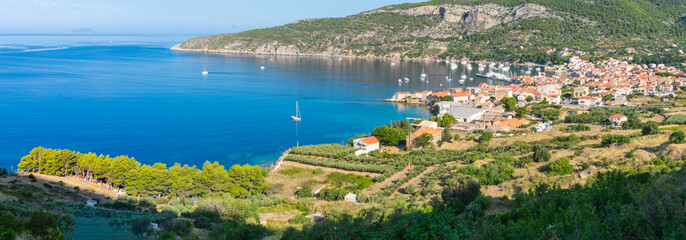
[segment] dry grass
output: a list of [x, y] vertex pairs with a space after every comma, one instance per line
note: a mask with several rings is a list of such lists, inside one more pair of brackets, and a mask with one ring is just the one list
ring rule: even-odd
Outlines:
[[[12, 176], [4, 178], [0, 178], [0, 184], [7, 185], [10, 181], [17, 180], [19, 184], [31, 185], [41, 189], [48, 195], [51, 200], [59, 200], [72, 201], [81, 204], [85, 203], [85, 199], [97, 199], [100, 203], [111, 202], [117, 197], [117, 194], [110, 190], [98, 184], [86, 181], [76, 177], [63, 177], [51, 176], [37, 173], [33, 173], [36, 179], [36, 182], [31, 182], [28, 177], [29, 174], [23, 174], [16, 176]], [[15, 197], [0, 193], [0, 199], [8, 199], [6, 200], [16, 199]], [[76, 187], [78, 186], [80, 190], [74, 195], [60, 194], [66, 192], [75, 192], [74, 187]], [[47, 188], [45, 184], [52, 186], [52, 189]], [[58, 184], [61, 180], [64, 185]], [[59, 191], [54, 190], [59, 189]]]
[[399, 179], [406, 177], [410, 169], [406, 167], [406, 168], [402, 170], [397, 172], [393, 175], [392, 176], [387, 178], [383, 181], [381, 183], [377, 183], [363, 190], [363, 193], [369, 196], [377, 192], [382, 189], [382, 188], [392, 184], [394, 182]]
[[[293, 197], [298, 187], [304, 186], [307, 184], [313, 185], [313, 190], [314, 190], [323, 185], [326, 181], [326, 176], [334, 172], [349, 174], [350, 173], [363, 176], [368, 176], [373, 178], [381, 174], [374, 173], [350, 171], [309, 165], [295, 162], [284, 161], [280, 169], [276, 172], [272, 173], [267, 177], [266, 181], [273, 185], [275, 184], [280, 186], [280, 191], [278, 195], [289, 198]], [[304, 169], [304, 171], [294, 175], [283, 174], [293, 169], [299, 169]], [[322, 173], [316, 175], [312, 173], [316, 169], [322, 169]]]

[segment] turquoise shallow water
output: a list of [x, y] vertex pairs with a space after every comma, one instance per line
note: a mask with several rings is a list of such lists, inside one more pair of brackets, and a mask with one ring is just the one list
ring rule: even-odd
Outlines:
[[[429, 62], [399, 62], [393, 66], [388, 61], [376, 60], [280, 56], [223, 56], [177, 52], [167, 49], [190, 36], [22, 36], [0, 35], [0, 166], [14, 165], [34, 147], [39, 146], [115, 155], [129, 155], [144, 163], [162, 162], [201, 165], [205, 160], [216, 161], [226, 165], [271, 163], [278, 158], [279, 151], [296, 144], [341, 143], [357, 133], [369, 133], [376, 126], [407, 117], [425, 117], [430, 115], [424, 107], [398, 105], [377, 101], [391, 96], [395, 91], [434, 90], [457, 84], [444, 81], [449, 68], [443, 63]], [[295, 110], [295, 101], [299, 102], [303, 120], [297, 127], [290, 119]], [[418, 80], [423, 68], [429, 75], [429, 85]], [[471, 77], [476, 71], [467, 71], [461, 66], [453, 74], [459, 77], [463, 71]], [[476, 86], [485, 79], [466, 81], [465, 86]], [[397, 79], [407, 76], [411, 81], [398, 85]], [[201, 75], [204, 66], [210, 74]]]

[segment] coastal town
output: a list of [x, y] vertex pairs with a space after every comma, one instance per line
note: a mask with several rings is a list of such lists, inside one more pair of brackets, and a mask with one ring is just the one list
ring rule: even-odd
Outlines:
[[[425, 104], [439, 118], [448, 114], [456, 119], [448, 127], [451, 131], [470, 132], [481, 130], [493, 132], [498, 136], [505, 134], [512, 136], [519, 133], [510, 133], [523, 126], [528, 127], [530, 133], [544, 131], [553, 123], [532, 115], [528, 120], [511, 109], [506, 109], [502, 101], [506, 98], [515, 98], [515, 107], [525, 109], [529, 105], [542, 103], [559, 106], [566, 109], [577, 109], [582, 110], [595, 107], [612, 106], [640, 106], [642, 102], [631, 102], [632, 98], [642, 95], [663, 98], [675, 97], [674, 89], [685, 85], [686, 74], [679, 69], [661, 64], [631, 64], [626, 61], [612, 59], [594, 62], [574, 56], [566, 63], [546, 68], [545, 72], [553, 73], [551, 78], [544, 73], [535, 76], [523, 75], [512, 78], [509, 85], [493, 85], [481, 82], [478, 87], [450, 88], [435, 92], [430, 91], [396, 92], [387, 102]], [[427, 125], [421, 127], [434, 128], [438, 127]], [[566, 75], [569, 77], [558, 77], [558, 75]]]

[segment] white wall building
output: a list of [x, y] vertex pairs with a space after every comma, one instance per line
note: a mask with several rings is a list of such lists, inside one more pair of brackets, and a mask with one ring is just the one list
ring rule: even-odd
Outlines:
[[355, 139], [353, 142], [353, 147], [360, 149], [354, 153], [356, 154], [354, 155], [359, 155], [364, 154], [380, 149], [380, 145], [378, 140], [376, 137], [372, 136], [370, 137]]

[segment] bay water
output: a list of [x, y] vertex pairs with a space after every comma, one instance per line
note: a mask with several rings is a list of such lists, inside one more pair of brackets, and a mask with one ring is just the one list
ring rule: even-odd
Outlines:
[[[21, 157], [37, 146], [111, 155], [128, 155], [145, 164], [178, 162], [184, 164], [201, 166], [204, 161], [217, 161], [228, 167], [234, 164], [272, 164], [284, 150], [298, 144], [343, 143], [356, 134], [370, 133], [374, 127], [409, 117], [431, 117], [425, 106], [386, 103], [378, 100], [391, 97], [397, 91], [437, 90], [448, 87], [459, 87], [458, 79], [464, 74], [468, 77], [463, 86], [476, 86], [482, 82], [496, 83], [473, 76], [479, 71], [475, 64], [471, 71], [461, 65], [451, 73], [447, 64], [434, 61], [398, 61], [329, 57], [242, 55], [214, 55], [173, 51], [168, 48], [193, 36], [174, 35], [0, 35], [0, 166], [15, 169]], [[290, 118], [298, 101], [303, 120], [296, 125]], [[422, 71], [428, 74], [428, 83], [418, 80]], [[448, 82], [445, 77], [451, 75], [456, 81]], [[409, 78], [399, 84], [398, 79]]]

